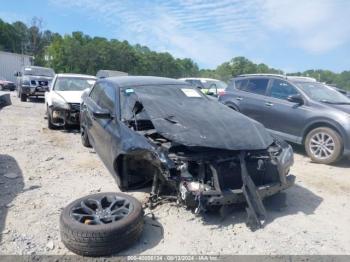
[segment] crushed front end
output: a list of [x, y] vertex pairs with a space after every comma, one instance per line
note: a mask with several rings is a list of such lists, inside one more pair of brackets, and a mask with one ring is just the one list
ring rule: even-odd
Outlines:
[[[295, 177], [288, 172], [294, 161], [292, 147], [285, 142], [270, 136], [261, 124], [234, 111], [219, 103], [204, 96], [199, 91], [175, 86], [156, 87], [151, 88], [125, 89], [124, 97], [121, 101], [125, 107], [122, 117], [124, 123], [131, 132], [133, 139], [126, 135], [124, 141], [135, 141], [128, 146], [121, 176], [125, 184], [136, 184], [137, 180], [153, 181], [150, 201], [154, 205], [166, 199], [175, 199], [179, 202], [199, 213], [208, 209], [242, 203], [246, 203], [249, 222], [260, 227], [266, 218], [266, 213], [262, 200], [287, 188], [294, 184]], [[146, 139], [144, 143], [135, 143], [137, 139]], [[192, 95], [187, 97], [183, 93]]]
[[[163, 172], [158, 172], [156, 177], [153, 181], [152, 195], [151, 199], [157, 202], [157, 198], [163, 195], [162, 189], [170, 186], [176, 189], [174, 193], [177, 197], [177, 201], [191, 208], [197, 213], [201, 212], [216, 206], [223, 206], [242, 203], [246, 203], [249, 223], [259, 226], [263, 224], [266, 217], [266, 213], [262, 201], [266, 197], [273, 195], [293, 185], [296, 177], [288, 173], [293, 161], [293, 152], [291, 146], [284, 142], [277, 140], [266, 150], [246, 151], [232, 151], [216, 149], [202, 148], [190, 148], [179, 145], [171, 146], [167, 150], [163, 147], [169, 147], [169, 142], [165, 142], [164, 138], [160, 138], [157, 143], [162, 147], [160, 155], [162, 155], [163, 163], [160, 167]], [[153, 142], [157, 142], [157, 138], [148, 137]]]
[[52, 118], [51, 119], [51, 123], [56, 126], [75, 125], [79, 125], [80, 117], [80, 103], [69, 103], [61, 104], [53, 103], [53, 104], [50, 108]]

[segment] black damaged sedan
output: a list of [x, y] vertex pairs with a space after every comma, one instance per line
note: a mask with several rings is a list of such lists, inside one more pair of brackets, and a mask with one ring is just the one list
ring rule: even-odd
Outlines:
[[92, 146], [109, 170], [114, 175], [119, 186], [123, 191], [152, 185], [150, 201], [155, 204], [167, 198], [174, 199], [198, 212], [217, 207], [240, 203], [246, 203], [249, 221], [261, 226], [267, 216], [261, 199], [279, 192], [293, 185], [296, 178], [288, 173], [293, 161], [293, 150], [288, 144], [269, 135], [262, 124], [234, 111], [214, 100], [208, 98], [197, 89], [181, 81], [166, 78], [129, 76], [125, 77], [115, 77], [98, 80], [90, 92], [83, 95], [81, 110], [81, 131], [82, 143], [86, 146]]

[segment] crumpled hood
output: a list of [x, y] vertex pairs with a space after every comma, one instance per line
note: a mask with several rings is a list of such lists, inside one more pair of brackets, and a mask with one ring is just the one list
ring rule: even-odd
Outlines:
[[84, 91], [53, 91], [55, 92], [60, 96], [68, 103], [81, 103], [82, 99], [81, 98]]
[[181, 100], [174, 97], [157, 97], [148, 94], [143, 90], [134, 89], [138, 97], [155, 128], [162, 136], [176, 143], [191, 147], [205, 147], [230, 150], [260, 150], [268, 148], [273, 142], [273, 140], [266, 130], [263, 125], [239, 113], [216, 101], [209, 99], [203, 99]]

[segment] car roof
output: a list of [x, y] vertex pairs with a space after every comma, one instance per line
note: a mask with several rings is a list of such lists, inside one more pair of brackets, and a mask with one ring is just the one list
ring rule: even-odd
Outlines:
[[190, 77], [186, 78], [180, 78], [178, 79], [183, 81], [186, 80], [196, 80], [211, 81], [219, 81], [221, 80], [211, 78], [207, 78], [193, 77]]
[[295, 82], [317, 82], [317, 80], [315, 78], [302, 76], [290, 76], [278, 74], [241, 74], [243, 75], [238, 75], [238, 76], [233, 78], [233, 79], [240, 78], [258, 77], [273, 78], [278, 78], [288, 80]]
[[113, 77], [105, 78], [97, 81], [105, 81], [110, 82], [117, 85], [121, 87], [128, 86], [136, 86], [157, 85], [187, 85], [191, 86], [190, 85], [181, 81], [176, 79], [160, 77], [148, 76], [121, 76], [117, 77]]
[[58, 76], [56, 77], [68, 77], [75, 78], [73, 77], [80, 78], [87, 78], [92, 79], [90, 78], [97, 79], [96, 77], [91, 75], [79, 74], [65, 73], [61, 73], [56, 75]]

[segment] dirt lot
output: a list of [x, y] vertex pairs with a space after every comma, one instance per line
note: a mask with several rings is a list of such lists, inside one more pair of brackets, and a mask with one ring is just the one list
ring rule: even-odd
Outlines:
[[[165, 204], [157, 208], [154, 212], [158, 222], [147, 219], [144, 234], [134, 247], [122, 254], [350, 254], [350, 160], [346, 159], [334, 166], [327, 166], [310, 163], [300, 147], [295, 147], [295, 164], [291, 172], [297, 176], [297, 182], [294, 187], [266, 201], [269, 216], [267, 224], [264, 228], [253, 232], [245, 226], [245, 210], [233, 210], [223, 218], [217, 214], [208, 214], [197, 217], [189, 211], [172, 204]], [[22, 103], [12, 94], [13, 105], [0, 111], [0, 254], [71, 254], [60, 241], [58, 225], [60, 210], [71, 201], [84, 195], [100, 191], [118, 191], [116, 183], [92, 149], [86, 149], [81, 145], [79, 133], [75, 130], [48, 130], [44, 116], [44, 105], [41, 100]], [[145, 199], [146, 194], [141, 192], [131, 193], [141, 200]]]

